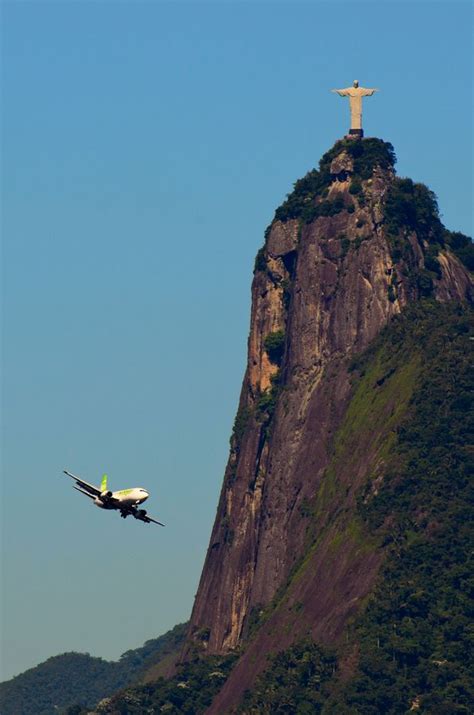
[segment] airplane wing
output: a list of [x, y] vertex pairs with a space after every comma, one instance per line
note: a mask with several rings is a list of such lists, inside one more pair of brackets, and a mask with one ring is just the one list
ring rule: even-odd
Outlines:
[[144, 523], [148, 523], [152, 522], [156, 524], [161, 526], [165, 526], [163, 523], [149, 516], [145, 510], [135, 510], [135, 509], [131, 512], [135, 518], [144, 522]]
[[[73, 479], [76, 480], [76, 484], [81, 487], [83, 492], [95, 497], [101, 495], [101, 490], [97, 487], [88, 483], [76, 476], [66, 470], [63, 470], [64, 473], [69, 476]], [[81, 489], [78, 490], [81, 491]]]
[[92, 494], [78, 487], [73, 485], [73, 488], [92, 499], [93, 499], [97, 498]]

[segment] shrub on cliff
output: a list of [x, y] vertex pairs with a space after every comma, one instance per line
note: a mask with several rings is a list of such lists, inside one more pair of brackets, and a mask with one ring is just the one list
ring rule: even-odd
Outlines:
[[388, 235], [396, 238], [401, 230], [416, 231], [418, 237], [432, 244], [443, 245], [445, 232], [440, 221], [436, 195], [423, 184], [414, 182], [410, 179], [404, 179], [396, 178], [391, 185], [387, 195], [385, 207], [385, 216]]
[[393, 169], [396, 162], [396, 156], [392, 144], [377, 138], [368, 138], [361, 140], [344, 139], [338, 142], [322, 157], [319, 167], [321, 172], [326, 175], [329, 172], [330, 166], [333, 159], [344, 150], [353, 160], [354, 167], [353, 172], [359, 179], [366, 180], [371, 177], [375, 168], [379, 167], [384, 170]]
[[300, 218], [305, 210], [314, 204], [314, 200], [317, 196], [321, 196], [325, 188], [329, 185], [330, 177], [315, 169], [314, 169], [294, 184], [294, 190], [289, 194], [283, 204], [275, 212], [275, 220], [279, 220], [284, 222], [290, 219]]
[[458, 258], [470, 271], [474, 271], [474, 246], [471, 238], [459, 232], [455, 232], [445, 231], [445, 240], [450, 249]]
[[317, 200], [324, 198], [331, 181], [330, 166], [333, 159], [343, 151], [349, 154], [353, 160], [354, 168], [353, 173], [359, 183], [371, 177], [375, 168], [379, 167], [385, 170], [392, 169], [396, 161], [395, 153], [391, 144], [375, 138], [370, 138], [359, 141], [349, 140], [338, 141], [322, 158], [319, 165], [319, 170], [313, 169], [295, 183], [293, 191], [289, 194], [284, 202], [275, 212], [275, 220], [285, 221], [302, 218], [305, 222], [310, 222], [320, 216], [331, 216], [341, 210], [344, 206], [337, 206], [337, 202], [332, 202], [335, 206], [334, 212], [326, 206], [321, 213]]
[[283, 356], [285, 344], [285, 334], [284, 330], [278, 330], [267, 335], [264, 341], [264, 348], [268, 356], [271, 363], [280, 366]]
[[258, 250], [255, 258], [254, 269], [254, 274], [258, 271], [265, 271], [267, 266], [266, 253], [265, 245]]

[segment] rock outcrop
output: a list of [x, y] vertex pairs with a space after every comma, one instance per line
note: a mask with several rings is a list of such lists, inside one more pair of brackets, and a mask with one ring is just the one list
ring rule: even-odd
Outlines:
[[[225, 653], [242, 645], [259, 614], [273, 602], [303, 561], [310, 564], [299, 584], [294, 585], [288, 609], [305, 603], [304, 618], [287, 619], [285, 631], [277, 608], [262, 635], [253, 639], [210, 712], [226, 712], [259, 669], [259, 657], [278, 642], [280, 647], [307, 633], [322, 642], [333, 643], [371, 588], [383, 557], [379, 551], [362, 550], [351, 532], [341, 541], [330, 524], [336, 524], [339, 536], [349, 523], [356, 492], [369, 468], [376, 469], [379, 461], [377, 433], [389, 429], [389, 421], [374, 425], [364, 444], [351, 445], [352, 454], [338, 455], [338, 489], [333, 490], [328, 471], [335, 454], [334, 437], [342, 422], [352, 390], [348, 365], [407, 304], [426, 296], [441, 301], [470, 299], [471, 281], [468, 272], [450, 249], [446, 231], [439, 222], [433, 197], [426, 188], [395, 177], [391, 146], [379, 140], [341, 141], [323, 158], [319, 169], [298, 182], [267, 232], [265, 244], [257, 256], [253, 285], [248, 360], [217, 514], [195, 603], [184, 658], [196, 644], [210, 653]], [[318, 496], [320, 506], [315, 531], [309, 531], [305, 512]], [[278, 637], [272, 638], [272, 618]]]

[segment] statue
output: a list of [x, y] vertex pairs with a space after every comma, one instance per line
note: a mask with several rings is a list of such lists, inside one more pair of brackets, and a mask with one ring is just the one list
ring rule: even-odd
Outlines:
[[342, 96], [349, 96], [351, 119], [351, 127], [349, 131], [349, 136], [356, 138], [363, 138], [362, 119], [362, 97], [372, 95], [379, 90], [375, 88], [371, 89], [360, 87], [358, 80], [354, 80], [353, 85], [354, 86], [343, 89], [336, 89], [330, 90]]

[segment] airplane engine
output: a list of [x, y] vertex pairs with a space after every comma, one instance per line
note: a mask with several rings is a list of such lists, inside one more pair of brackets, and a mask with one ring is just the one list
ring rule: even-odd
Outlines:
[[102, 493], [101, 491], [100, 497], [101, 499], [105, 499], [106, 500], [112, 497], [113, 494], [112, 491], [103, 491]]
[[105, 506], [104, 502], [98, 497], [97, 496], [94, 500], [94, 504], [99, 507], [101, 508], [105, 508]]

